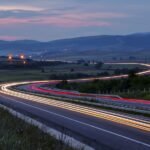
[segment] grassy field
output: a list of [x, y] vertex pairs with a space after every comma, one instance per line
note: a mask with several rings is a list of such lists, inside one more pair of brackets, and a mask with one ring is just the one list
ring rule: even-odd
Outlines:
[[[104, 66], [100, 69], [96, 69], [94, 65], [85, 66], [84, 64], [63, 64], [61, 65], [57, 65], [46, 67], [42, 67], [44, 68], [44, 72], [43, 73], [41, 69], [25, 69], [5, 70], [0, 70], [0, 81], [3, 82], [16, 81], [33, 80], [45, 80], [49, 79], [50, 75], [55, 74], [59, 75], [64, 74], [71, 74], [82, 73], [87, 74], [93, 76], [97, 75], [98, 73], [107, 72], [111, 75], [114, 73], [113, 69], [121, 69], [125, 68], [132, 69], [136, 67], [142, 68], [140, 67], [142, 66], [134, 65], [102, 65]], [[73, 68], [73, 72], [72, 70]]]
[[91, 65], [86, 66], [83, 64], [61, 64], [63, 65], [52, 66], [47, 68], [46, 70], [48, 70], [52, 73], [62, 73], [60, 72], [66, 73], [71, 72], [72, 67], [75, 70], [72, 72], [77, 73], [83, 73], [96, 74], [101, 72], [106, 71], [110, 73], [111, 73], [115, 72], [112, 70], [118, 69], [122, 69], [126, 68], [128, 69], [132, 69], [137, 67], [141, 69], [142, 67], [143, 69], [143, 66], [135, 65], [124, 65], [120, 64], [122, 65], [117, 64], [113, 65], [105, 64], [99, 69], [96, 69], [94, 64], [89, 64]]
[[17, 70], [0, 70], [0, 81], [3, 82], [17, 81], [32, 80], [44, 80], [48, 79], [49, 73], [42, 73], [41, 70], [32, 70], [26, 69], [28, 70], [15, 69]]
[[63, 144], [62, 142], [58, 141], [52, 137], [46, 134], [41, 131], [36, 127], [32, 126], [17, 118], [16, 118], [8, 113], [8, 112], [0, 108], [0, 150], [71, 150], [72, 148]]

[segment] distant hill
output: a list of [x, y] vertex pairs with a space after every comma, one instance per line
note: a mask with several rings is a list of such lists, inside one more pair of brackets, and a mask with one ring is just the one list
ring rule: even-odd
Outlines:
[[116, 59], [115, 57], [119, 58], [120, 59], [126, 57], [130, 57], [132, 58], [137, 57], [141, 57], [149, 59], [150, 55], [150, 33], [137, 33], [135, 34], [127, 35], [121, 36], [123, 35], [109, 35], [95, 36], [83, 37], [68, 39], [58, 40], [47, 42], [42, 42], [30, 40], [10, 41], [0, 41], [0, 54], [3, 55], [10, 53], [15, 54], [21, 53], [21, 52], [32, 55], [36, 55], [36, 57], [43, 56], [44, 57], [54, 59], [52, 58], [59, 59], [79, 59], [84, 57], [86, 59], [100, 59], [111, 58]]

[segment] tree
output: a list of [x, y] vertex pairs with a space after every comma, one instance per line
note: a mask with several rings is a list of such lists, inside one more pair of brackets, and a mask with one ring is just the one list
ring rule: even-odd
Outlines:
[[128, 77], [132, 79], [133, 78], [137, 77], [135, 70], [131, 70], [128, 75]]
[[74, 72], [74, 68], [72, 68], [71, 67], [70, 72]]
[[43, 67], [41, 70], [42, 73], [45, 73], [45, 69]]

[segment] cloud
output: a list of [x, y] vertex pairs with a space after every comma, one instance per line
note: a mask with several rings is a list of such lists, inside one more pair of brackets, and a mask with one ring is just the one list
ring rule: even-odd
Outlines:
[[90, 19], [94, 18], [101, 19], [108, 19], [117, 18], [121, 18], [128, 17], [128, 15], [127, 14], [119, 13], [105, 12], [93, 12], [89, 13], [84, 13], [80, 14], [80, 13], [69, 14], [65, 14], [64, 16], [69, 18], [80, 19]]
[[0, 25], [3, 26], [10, 26], [10, 27], [15, 24], [20, 24], [27, 23], [30, 21], [28, 19], [24, 19], [14, 18], [0, 18]]
[[81, 27], [96, 26], [108, 26], [112, 25], [108, 22], [102, 21], [95, 21], [83, 20], [71, 18], [60, 17], [56, 18], [58, 17], [46, 17], [44, 18], [39, 19], [35, 20], [34, 19], [34, 23], [47, 24], [56, 26], [61, 27]]
[[29, 8], [26, 9], [26, 7], [24, 8], [16, 6], [13, 9], [12, 7], [8, 9], [7, 7], [6, 9], [4, 8], [1, 9], [0, 7], [0, 18], [14, 17], [19, 18], [30, 18], [40, 16], [38, 17], [53, 16], [59, 16], [63, 14], [68, 12], [69, 13], [74, 10], [75, 10], [75, 7], [71, 7], [59, 8], [45, 9], [47, 8], [43, 9], [41, 8], [37, 9], [34, 8], [33, 10], [33, 7]]
[[0, 25], [2, 26], [6, 25], [8, 27], [14, 25], [28, 24], [37, 25], [41, 25], [39, 24], [61, 27], [71, 27], [69, 28], [78, 27], [76, 28], [83, 27], [103, 27], [110, 26], [114, 23], [111, 23], [111, 19], [118, 19], [128, 17], [128, 15], [124, 13], [110, 12], [91, 11], [85, 11], [81, 12], [81, 9], [76, 8], [76, 6], [68, 6], [60, 8], [51, 8], [47, 9], [45, 6], [45, 9], [39, 7], [27, 6], [21, 6], [15, 5], [17, 6], [0, 6]]
[[16, 18], [30, 18], [28, 17], [32, 18], [31, 17], [41, 16], [41, 13], [33, 11], [29, 11], [19, 10], [12, 10], [10, 11], [0, 11], [0, 18], [6, 18], [10, 17], [11, 19], [11, 17]]
[[30, 11], [42, 11], [43, 9], [39, 7], [25, 5], [21, 6], [23, 5], [4, 5], [2, 6], [1, 4], [0, 9], [0, 11], [16, 11], [14, 10], [18, 11], [16, 10]]
[[[22, 13], [22, 17], [20, 16], [10, 17], [12, 16], [4, 17], [0, 18], [0, 24], [1, 26], [5, 25], [7, 26], [25, 24], [30, 24], [37, 25], [35, 24], [41, 25], [39, 24], [45, 25], [43, 24], [48, 25], [60, 27], [72, 27], [70, 28], [77, 27], [82, 27], [97, 26], [103, 27], [110, 26], [113, 24], [108, 20], [111, 19], [115, 19], [127, 17], [129, 15], [119, 13], [103, 12], [81, 13], [83, 14], [77, 13], [65, 13], [67, 12], [61, 13], [57, 13], [51, 12], [51, 13], [44, 11], [41, 12], [40, 15], [37, 15], [36, 13], [33, 15], [30, 15], [30, 17], [27, 15], [25, 15], [28, 12], [24, 11], [23, 10], [24, 16], [25, 16], [24, 18]], [[29, 15], [31, 13], [32, 14], [32, 12], [28, 11]], [[106, 20], [107, 18], [107, 21], [103, 21]]]
[[38, 24], [55, 26], [60, 27], [79, 27], [96, 26], [110, 26], [111, 24], [111, 23], [103, 21], [97, 21], [81, 20], [68, 18], [47, 17], [42, 18], [44, 17], [40, 18], [31, 18], [33, 19], [27, 18], [29, 19], [23, 18], [1, 18], [0, 21], [0, 26], [8, 26], [12, 27], [13, 25], [17, 25], [21, 24], [25, 25], [26, 24], [31, 24], [35, 25]]

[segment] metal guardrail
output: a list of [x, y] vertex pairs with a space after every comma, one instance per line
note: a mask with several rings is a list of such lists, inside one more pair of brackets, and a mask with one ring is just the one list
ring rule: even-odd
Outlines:
[[33, 92], [25, 90], [20, 90], [20, 89], [18, 90], [17, 88], [11, 87], [11, 91], [12, 90], [28, 94], [30, 93], [30, 94], [43, 97], [50, 98], [61, 101], [65, 101], [73, 103], [79, 103], [77, 104], [87, 105], [93, 107], [100, 107], [116, 110], [125, 111], [133, 113], [143, 114], [144, 115], [148, 115], [148, 116], [150, 115], [150, 111], [149, 109], [141, 108], [135, 106], [131, 106], [123, 104], [117, 104], [114, 102], [106, 102], [106, 98], [104, 101], [98, 102], [91, 102], [89, 101], [94, 101], [94, 100], [90, 98], [89, 99], [81, 98], [83, 99], [77, 98], [79, 99], [75, 98], [71, 97], [71, 98], [61, 96], [60, 98], [60, 96], [52, 95], [45, 94], [37, 92]]

